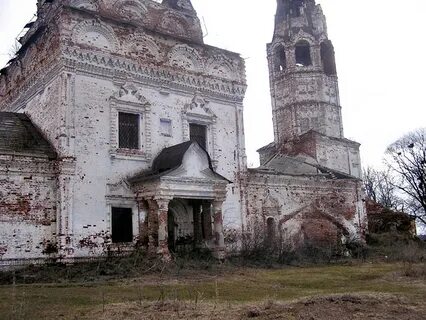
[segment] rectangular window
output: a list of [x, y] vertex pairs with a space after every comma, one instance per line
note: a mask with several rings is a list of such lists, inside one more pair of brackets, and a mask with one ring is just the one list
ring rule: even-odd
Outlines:
[[132, 208], [124, 208], [112, 207], [112, 243], [127, 243], [133, 241], [133, 233], [132, 212]]
[[160, 119], [160, 127], [161, 133], [164, 137], [165, 136], [171, 137], [172, 135], [172, 121], [168, 119]]
[[139, 149], [139, 128], [140, 116], [137, 114], [125, 113], [119, 112], [119, 134], [118, 132], [119, 138], [119, 148], [130, 149]]
[[196, 141], [202, 148], [207, 149], [207, 141], [206, 137], [207, 131], [207, 127], [203, 125], [195, 124], [190, 124], [190, 140], [192, 141]]

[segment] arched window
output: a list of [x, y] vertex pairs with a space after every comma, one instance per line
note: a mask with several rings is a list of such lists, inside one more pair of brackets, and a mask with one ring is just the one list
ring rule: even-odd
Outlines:
[[328, 75], [337, 75], [335, 60], [334, 48], [330, 40], [327, 40], [323, 42], [322, 41], [320, 49], [321, 59], [324, 70], [324, 72]]
[[274, 54], [274, 59], [273, 57], [275, 71], [278, 72], [284, 71], [286, 68], [286, 56], [284, 47], [281, 45], [280, 45], [275, 49]]
[[297, 43], [295, 49], [296, 65], [301, 66], [308, 66], [312, 65], [312, 63], [310, 45], [307, 41], [303, 40]]

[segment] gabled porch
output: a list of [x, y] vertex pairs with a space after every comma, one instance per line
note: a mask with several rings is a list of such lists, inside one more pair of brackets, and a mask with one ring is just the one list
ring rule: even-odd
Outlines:
[[225, 249], [223, 231], [222, 206], [226, 196], [226, 186], [231, 182], [214, 171], [210, 158], [207, 152], [195, 142], [189, 141], [163, 150], [153, 162], [152, 170], [144, 172], [128, 180], [136, 194], [139, 206], [148, 212], [144, 224], [142, 237], [150, 252], [162, 255], [165, 260], [169, 260], [172, 252], [176, 253], [191, 250], [211, 250], [217, 259], [223, 259], [225, 255]]

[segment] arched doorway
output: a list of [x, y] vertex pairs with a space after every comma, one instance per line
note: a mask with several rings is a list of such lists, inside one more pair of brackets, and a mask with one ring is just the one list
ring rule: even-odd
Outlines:
[[169, 206], [168, 217], [168, 242], [169, 250], [176, 253], [181, 252], [186, 252], [192, 249], [194, 234], [192, 211], [192, 208], [189, 204], [187, 200], [181, 199], [175, 199], [170, 202]]

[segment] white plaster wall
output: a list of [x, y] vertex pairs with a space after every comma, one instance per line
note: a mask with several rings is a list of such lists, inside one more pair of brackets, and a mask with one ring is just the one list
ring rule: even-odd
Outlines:
[[353, 176], [361, 179], [361, 163], [359, 149], [358, 147], [343, 141], [332, 140], [325, 138], [321, 138], [317, 145], [317, 159], [321, 165]]
[[[96, 78], [84, 75], [75, 75], [75, 137], [76, 173], [74, 185], [73, 228], [77, 256], [91, 254], [104, 250], [105, 235], [110, 233], [110, 206], [106, 203], [107, 191], [107, 184], [114, 184], [143, 170], [149, 169], [155, 157], [162, 149], [188, 140], [184, 128], [183, 110], [191, 103], [195, 93], [181, 93], [170, 90], [166, 94], [162, 88], [154, 88], [135, 83], [140, 92], [150, 104], [148, 113], [142, 113], [142, 117], [150, 117], [150, 131], [142, 127], [142, 137], [150, 134], [150, 140], [144, 147], [150, 151], [146, 158], [130, 155], [115, 156], [111, 154], [111, 122], [114, 115], [111, 111], [112, 105], [111, 97], [120, 89], [120, 85], [115, 85], [111, 80]], [[215, 116], [213, 122], [208, 124], [208, 150], [217, 166], [217, 172], [234, 182], [239, 162], [243, 161], [233, 152], [239, 148], [240, 141], [237, 135], [236, 120], [236, 107], [232, 104], [221, 101], [209, 100], [207, 106]], [[241, 229], [241, 210], [239, 202], [240, 194], [237, 186], [233, 185], [228, 188], [228, 198], [224, 205], [225, 221], [231, 221], [232, 225]], [[172, 136], [164, 136], [160, 129], [160, 120], [166, 118], [172, 121]], [[80, 245], [85, 243], [85, 238], [98, 244], [96, 250]], [[126, 107], [126, 102], [115, 101], [114, 108]], [[120, 206], [120, 200], [116, 200], [115, 204]], [[130, 191], [128, 197], [135, 196]], [[134, 111], [139, 107], [133, 104]], [[129, 205], [122, 201], [123, 206]]]

